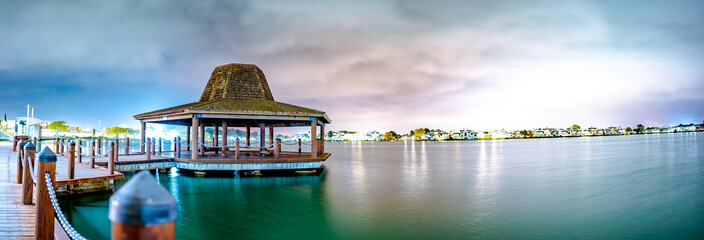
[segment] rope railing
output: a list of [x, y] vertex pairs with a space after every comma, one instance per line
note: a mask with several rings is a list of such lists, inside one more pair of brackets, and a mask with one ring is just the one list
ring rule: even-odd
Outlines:
[[71, 239], [78, 240], [85, 240], [86, 238], [81, 235], [70, 223], [66, 218], [62, 211], [57, 198], [53, 185], [50, 172], [45, 172], [46, 185], [50, 199], [51, 203], [53, 207], [56, 218], [66, 233]]

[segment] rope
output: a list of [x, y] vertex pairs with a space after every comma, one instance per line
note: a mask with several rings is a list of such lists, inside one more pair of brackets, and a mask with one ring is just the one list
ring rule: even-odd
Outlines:
[[46, 184], [50, 199], [57, 219], [69, 237], [72, 239], [86, 240], [86, 238], [81, 235], [70, 223], [66, 218], [60, 208], [52, 182], [51, 176], [48, 170], [45, 175]]

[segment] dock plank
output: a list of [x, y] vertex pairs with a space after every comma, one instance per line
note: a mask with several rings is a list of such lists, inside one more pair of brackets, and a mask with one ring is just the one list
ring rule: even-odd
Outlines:
[[21, 203], [21, 197], [22, 189], [20, 184], [13, 183], [15, 177], [16, 165], [16, 152], [11, 152], [11, 142], [0, 142], [0, 227], [0, 239], [34, 239], [35, 217], [35, 205], [25, 205]]

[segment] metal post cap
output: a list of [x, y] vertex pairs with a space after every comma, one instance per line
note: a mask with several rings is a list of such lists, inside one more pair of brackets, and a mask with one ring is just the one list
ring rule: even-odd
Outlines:
[[115, 144], [114, 140], [113, 142], [112, 140], [109, 144], [110, 146], [111, 144], [111, 146]]
[[23, 146], [27, 144], [27, 141], [22, 140], [21, 139], [18, 143], [19, 146]]
[[77, 144], [73, 141], [70, 141], [69, 144], [69, 146], [74, 146]]
[[57, 161], [57, 157], [55, 153], [48, 147], [44, 147], [46, 148], [42, 149], [38, 156], [38, 161], [43, 162], [55, 162]]
[[115, 193], [110, 198], [109, 215], [109, 219], [113, 222], [121, 223], [126, 225], [141, 226], [156, 225], [163, 224], [175, 221], [177, 216], [176, 201], [167, 190], [160, 186], [155, 179], [149, 172], [145, 170], [136, 174]]
[[34, 144], [31, 141], [27, 143], [24, 148], [26, 150], [36, 150], [36, 148]]

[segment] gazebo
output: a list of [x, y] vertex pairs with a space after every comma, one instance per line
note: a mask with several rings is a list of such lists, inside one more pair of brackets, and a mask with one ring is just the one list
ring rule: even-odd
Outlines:
[[[296, 157], [302, 161], [323, 161], [331, 155], [322, 152], [325, 133], [324, 126], [332, 122], [325, 112], [285, 103], [275, 101], [272, 95], [263, 72], [256, 65], [250, 64], [231, 63], [215, 67], [199, 101], [140, 114], [133, 117], [141, 122], [141, 151], [144, 152], [145, 131], [147, 123], [154, 123], [187, 126], [187, 149], [190, 153], [190, 158], [180, 159], [189, 162], [206, 162], [212, 159], [221, 160], [231, 158], [231, 152], [232, 142], [228, 146], [227, 132], [229, 127], [237, 127], [246, 128], [245, 144], [250, 147], [250, 127], [259, 127], [259, 149], [254, 153], [259, 157], [250, 159], [252, 163], [266, 159], [266, 148], [274, 144], [274, 128], [310, 126], [310, 153], [297, 153]], [[205, 145], [205, 127], [212, 127], [214, 134], [211, 147]], [[269, 128], [269, 145], [266, 144], [266, 127]], [[320, 139], [316, 139], [317, 133], [320, 133]]]

